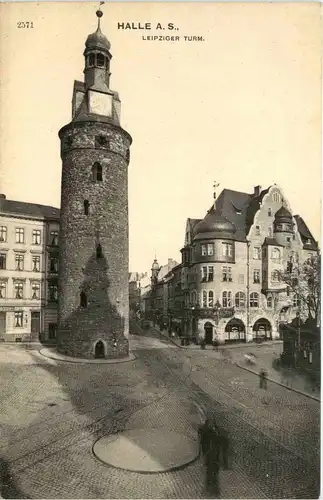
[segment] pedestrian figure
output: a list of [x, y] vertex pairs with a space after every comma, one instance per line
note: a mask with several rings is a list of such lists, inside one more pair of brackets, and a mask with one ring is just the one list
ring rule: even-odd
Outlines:
[[227, 469], [228, 467], [229, 443], [229, 439], [227, 433], [224, 429], [220, 429], [213, 420], [207, 419], [204, 425], [200, 428], [199, 432], [201, 451], [203, 455], [206, 469], [206, 489], [211, 498], [216, 498], [220, 496], [219, 472], [221, 465]]
[[266, 378], [267, 374], [264, 368], [261, 368], [260, 373], [259, 371], [260, 382], [259, 380], [260, 384], [259, 385], [261, 389], [267, 389], [267, 380]]

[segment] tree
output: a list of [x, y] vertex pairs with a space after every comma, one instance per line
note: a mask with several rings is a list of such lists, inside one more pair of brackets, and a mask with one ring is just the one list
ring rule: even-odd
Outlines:
[[279, 279], [286, 284], [289, 289], [294, 293], [294, 296], [300, 309], [300, 316], [317, 325], [319, 324], [321, 308], [321, 258], [319, 254], [315, 254], [307, 259], [303, 263], [297, 262], [293, 262], [292, 259], [288, 262], [286, 271], [279, 273]]

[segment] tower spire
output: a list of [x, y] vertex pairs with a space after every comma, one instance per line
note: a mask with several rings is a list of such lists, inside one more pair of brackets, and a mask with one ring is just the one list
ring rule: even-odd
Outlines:
[[100, 4], [99, 8], [96, 12], [96, 16], [98, 17], [98, 26], [97, 30], [100, 30], [100, 20], [103, 15], [103, 13], [100, 8], [101, 5], [105, 3], [104, 2], [100, 2]]

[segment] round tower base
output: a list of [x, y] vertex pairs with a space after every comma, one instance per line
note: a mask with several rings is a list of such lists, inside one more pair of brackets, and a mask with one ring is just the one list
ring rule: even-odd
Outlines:
[[57, 347], [57, 351], [59, 354], [73, 358], [80, 358], [92, 360], [98, 359], [109, 360], [124, 358], [127, 358], [129, 354], [129, 342], [125, 337], [116, 339], [97, 336], [96, 338], [88, 339], [80, 341], [73, 340], [69, 341], [64, 338], [64, 342], [60, 342], [58, 338]]

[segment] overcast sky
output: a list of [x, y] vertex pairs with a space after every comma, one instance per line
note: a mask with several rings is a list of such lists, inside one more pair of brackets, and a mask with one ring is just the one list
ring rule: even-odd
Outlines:
[[[266, 187], [275, 182], [280, 185], [295, 214], [302, 214], [317, 240], [320, 236], [321, 156], [321, 32], [319, 4], [236, 3], [168, 4], [113, 3], [104, 5], [101, 27], [112, 43], [111, 87], [119, 92], [122, 103], [122, 125], [133, 137], [129, 175], [130, 243], [130, 271], [145, 271], [150, 269], [155, 250], [161, 265], [170, 257], [180, 260], [179, 251], [184, 241], [186, 219], [203, 217], [212, 202], [212, 185], [214, 180], [220, 182], [219, 193], [223, 187], [252, 193], [254, 184]], [[71, 100], [74, 79], [83, 79], [83, 53], [86, 36], [96, 30], [95, 3], [0, 4], [0, 54], [1, 60], [0, 103], [1, 170], [0, 191], [12, 199], [59, 206], [61, 166], [58, 130], [71, 120]], [[161, 31], [117, 30], [117, 22], [173, 23], [179, 29], [175, 32]], [[205, 42], [155, 42], [142, 40], [142, 36], [158, 35], [204, 36]], [[19, 21], [33, 21], [34, 29], [23, 29], [16, 27]]]

